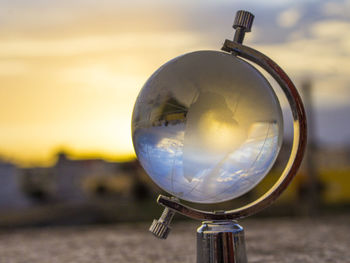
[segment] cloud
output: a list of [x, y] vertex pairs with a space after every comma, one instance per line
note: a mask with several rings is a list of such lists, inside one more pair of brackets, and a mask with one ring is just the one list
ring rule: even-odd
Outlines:
[[311, 23], [304, 29], [304, 33], [308, 31], [308, 36], [301, 34], [297, 37], [292, 37], [288, 42], [272, 44], [259, 44], [254, 47], [270, 56], [284, 68], [288, 74], [292, 76], [296, 82], [296, 84], [306, 77], [310, 78], [314, 86], [314, 98], [316, 105], [320, 107], [333, 108], [348, 105], [350, 98], [350, 35], [345, 32], [350, 32], [350, 21], [333, 20], [323, 20]]
[[313, 35], [318, 38], [324, 39], [341, 40], [345, 40], [349, 39], [350, 26], [350, 22], [348, 21], [336, 20], [323, 20], [313, 24], [310, 26], [310, 30]]
[[350, 2], [349, 0], [345, 1], [340, 1], [327, 1], [323, 4], [321, 8], [322, 12], [325, 16], [335, 16], [339, 18], [350, 18], [350, 13], [349, 15], [350, 9]]
[[281, 27], [285, 27], [287, 28], [295, 26], [300, 19], [301, 17], [301, 11], [295, 8], [290, 8], [292, 9], [288, 9], [280, 13], [277, 18], [277, 22]]
[[196, 35], [190, 32], [178, 32], [174, 31], [167, 33], [161, 33], [157, 32], [153, 33], [127, 33], [111, 35], [101, 35], [79, 36], [72, 38], [50, 39], [16, 39], [4, 40], [0, 42], [0, 57], [26, 57], [55, 56], [68, 56], [87, 53], [110, 50], [128, 51], [132, 52], [133, 50], [142, 49], [178, 48], [185, 45], [188, 46], [192, 46], [200, 43]]

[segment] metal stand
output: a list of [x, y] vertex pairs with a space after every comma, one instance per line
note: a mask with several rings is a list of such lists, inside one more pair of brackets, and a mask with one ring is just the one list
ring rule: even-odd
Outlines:
[[183, 204], [176, 198], [170, 198], [165, 196], [159, 195], [157, 202], [165, 207], [165, 209], [160, 219], [153, 221], [150, 230], [155, 236], [164, 239], [168, 236], [170, 229], [169, 225], [173, 217], [176, 212], [191, 218], [201, 220], [213, 220], [211, 221], [204, 221], [197, 231], [197, 263], [247, 263], [244, 234], [243, 228], [233, 220], [249, 216], [269, 206], [272, 202], [278, 198], [287, 187], [295, 175], [301, 163], [306, 145], [307, 137], [307, 127], [304, 106], [296, 88], [285, 72], [273, 61], [265, 55], [252, 48], [242, 45], [244, 39], [245, 33], [250, 32], [254, 17], [252, 14], [246, 11], [241, 10], [236, 13], [235, 21], [233, 26], [236, 30], [233, 41], [226, 40], [222, 48], [223, 51], [229, 52], [236, 56], [241, 57], [258, 65], [268, 73], [277, 81], [289, 102], [293, 116], [294, 131], [293, 144], [289, 160], [280, 177], [277, 181], [266, 193], [256, 200], [246, 205], [236, 209], [225, 211], [207, 211], [199, 210]]
[[197, 230], [197, 263], [247, 263], [245, 247], [244, 229], [234, 221], [204, 221], [201, 226]]

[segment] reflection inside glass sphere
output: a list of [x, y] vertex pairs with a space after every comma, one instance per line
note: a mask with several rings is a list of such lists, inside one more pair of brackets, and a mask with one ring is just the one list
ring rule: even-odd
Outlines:
[[175, 58], [158, 69], [148, 80], [141, 91], [135, 105], [132, 122], [132, 131], [134, 147], [139, 160], [146, 171], [159, 186], [173, 195], [185, 200], [201, 203], [217, 203], [235, 198], [247, 192], [262, 180], [274, 163], [282, 143], [283, 131], [282, 112], [277, 97], [267, 80], [250, 64], [230, 54], [214, 51], [198, 51]]

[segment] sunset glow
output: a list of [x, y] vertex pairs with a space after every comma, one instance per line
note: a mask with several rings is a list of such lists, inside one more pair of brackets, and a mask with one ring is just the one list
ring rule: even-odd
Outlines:
[[[306, 15], [313, 1], [268, 1], [264, 4], [254, 0], [248, 4], [243, 1], [203, 1], [198, 9], [199, 1], [164, 1], [160, 3], [136, 0], [126, 2], [114, 1], [37, 1], [5, 1], [0, 11], [0, 108], [0, 156], [23, 165], [45, 165], [53, 163], [57, 150], [65, 149], [74, 157], [100, 157], [112, 160], [123, 159], [134, 155], [131, 137], [130, 125], [133, 106], [139, 91], [146, 80], [158, 67], [174, 57], [187, 52], [204, 49], [220, 49], [225, 38], [231, 38], [233, 34], [231, 26], [235, 11], [244, 8], [252, 11], [257, 17], [252, 34], [247, 36], [247, 44], [264, 52], [280, 63], [296, 82], [310, 75], [319, 91], [314, 101], [319, 108], [348, 106], [350, 98], [349, 86], [350, 50], [349, 19], [350, 1], [323, 1], [319, 3], [318, 17], [310, 20]], [[285, 32], [286, 38], [278, 39], [280, 31]], [[272, 20], [266, 16], [272, 12], [275, 16]], [[276, 39], [270, 38], [275, 33]]]

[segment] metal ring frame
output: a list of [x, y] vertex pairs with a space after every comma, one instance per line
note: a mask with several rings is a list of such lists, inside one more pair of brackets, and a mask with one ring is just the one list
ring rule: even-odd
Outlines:
[[265, 55], [258, 51], [234, 41], [226, 40], [223, 46], [222, 50], [229, 52], [255, 63], [268, 72], [277, 82], [280, 86], [288, 100], [293, 116], [293, 124], [294, 134], [291, 154], [286, 166], [277, 182], [262, 196], [256, 200], [242, 207], [232, 210], [227, 211], [211, 212], [194, 209], [188, 206], [181, 204], [177, 199], [159, 195], [158, 199], [158, 203], [174, 211], [194, 219], [203, 220], [233, 220], [246, 217], [256, 213], [264, 209], [270, 205], [278, 198], [291, 182], [301, 164], [306, 145], [307, 137], [307, 132], [306, 115], [302, 101], [295, 86], [287, 75], [275, 62]]

